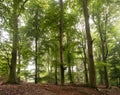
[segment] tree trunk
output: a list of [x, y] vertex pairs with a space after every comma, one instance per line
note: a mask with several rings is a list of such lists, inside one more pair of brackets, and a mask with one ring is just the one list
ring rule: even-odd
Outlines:
[[[57, 72], [57, 61], [55, 61], [55, 85], [59, 84], [58, 83]], [[57, 59], [56, 58], [56, 60], [57, 60]]]
[[86, 34], [87, 38], [88, 54], [88, 59], [89, 63], [88, 61], [89, 65], [88, 63], [89, 71], [90, 85], [90, 87], [95, 87], [96, 89], [96, 78], [95, 67], [93, 57], [93, 52], [92, 43], [93, 43], [90, 32], [89, 19], [88, 10], [87, 6], [88, 0], [82, 0], [83, 4], [83, 9], [85, 21]]
[[71, 56], [69, 46], [70, 41], [70, 37], [68, 31], [67, 34], [67, 58], [68, 70], [68, 78], [70, 82], [71, 85], [73, 82], [72, 72], [71, 67], [71, 59], [72, 61]]
[[37, 44], [38, 40], [37, 36], [36, 35], [35, 42], [35, 84], [39, 83], [38, 82], [38, 51], [37, 46], [38, 48], [38, 42]]
[[20, 67], [21, 63], [21, 58], [20, 49], [18, 49], [18, 71], [17, 72], [18, 76], [17, 81], [18, 79], [18, 83], [20, 83], [20, 78], [21, 66]]
[[108, 75], [107, 69], [107, 66], [104, 66], [104, 75], [106, 88], [110, 87], [109, 86]]
[[38, 76], [39, 78], [38, 74], [39, 76], [38, 71], [38, 32], [41, 32], [39, 30], [38, 17], [38, 13], [39, 9], [37, 9], [35, 13], [35, 84], [39, 83], [38, 82]]
[[47, 60], [48, 66], [47, 65], [48, 69], [48, 83], [50, 83], [50, 77], [51, 79], [50, 74], [50, 67], [49, 69], [50, 65], [50, 48], [48, 48]]
[[[12, 20], [11, 27], [13, 33], [13, 37], [12, 41], [13, 39], [12, 46], [12, 54], [10, 55], [12, 55], [10, 67], [10, 71], [8, 81], [8, 83], [12, 84], [16, 84], [17, 83], [16, 76], [16, 69], [17, 57], [18, 43], [18, 18], [20, 14], [22, 9], [19, 9], [19, 5], [20, 4], [22, 3], [19, 3], [18, 5], [18, 1], [17, 0], [13, 0], [13, 7], [12, 5], [13, 9], [13, 13], [11, 19]], [[24, 4], [21, 5], [21, 8], [23, 8], [25, 4], [28, 0], [23, 1], [25, 2], [20, 1]]]
[[67, 60], [68, 58], [68, 72], [69, 78], [71, 85], [73, 83], [72, 74], [71, 67], [71, 63], [70, 54], [68, 52], [67, 58], [68, 56]]
[[120, 76], [118, 79], [118, 86], [120, 89]]
[[102, 71], [100, 67], [99, 71], [100, 79], [100, 84], [104, 84], [104, 80], [103, 82], [104, 78], [103, 72], [104, 74], [103, 69]]
[[17, 59], [17, 55], [18, 41], [18, 18], [16, 6], [14, 1], [13, 15], [12, 20], [13, 20], [12, 23], [13, 33], [13, 37], [12, 50], [12, 56], [11, 60], [10, 71], [9, 76], [8, 83], [12, 84], [16, 84], [17, 83], [16, 76], [16, 67]]
[[84, 57], [84, 61], [82, 62], [84, 62], [84, 66], [85, 76], [85, 81], [87, 85], [88, 83], [88, 77], [87, 64], [87, 60], [86, 53], [85, 49], [87, 49], [83, 46]]
[[[101, 29], [100, 23], [99, 21], [98, 29], [100, 34], [101, 46], [102, 60], [106, 65], [107, 63], [106, 62], [108, 53], [108, 49], [106, 39], [106, 26], [107, 22], [106, 20], [105, 23], [105, 29], [103, 32]], [[107, 67], [108, 66], [104, 65], [104, 77], [106, 88], [110, 87], [109, 86], [108, 76]], [[98, 19], [100, 22], [99, 18]], [[107, 18], [105, 19], [107, 20]]]
[[61, 85], [64, 85], [64, 80], [65, 82], [64, 77], [64, 70], [63, 57], [63, 48], [62, 44], [63, 38], [63, 2], [64, 1], [60, 0], [60, 21], [59, 34], [59, 38], [60, 36], [59, 41], [60, 49], [59, 47], [60, 51], [59, 49], [60, 53], [60, 69], [61, 71], [60, 70], [61, 74]]

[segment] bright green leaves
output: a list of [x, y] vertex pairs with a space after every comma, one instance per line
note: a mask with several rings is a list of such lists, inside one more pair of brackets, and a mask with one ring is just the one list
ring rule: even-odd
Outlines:
[[[10, 46], [11, 43], [6, 41], [5, 43], [1, 43], [0, 46], [0, 70], [1, 68], [0, 72], [0, 76], [4, 76], [5, 79], [7, 79], [8, 78], [9, 70], [10, 67], [9, 67], [11, 63], [10, 64], [11, 55], [11, 51], [10, 53], [11, 49], [11, 44]], [[5, 81], [6, 81], [7, 80], [5, 80]]]

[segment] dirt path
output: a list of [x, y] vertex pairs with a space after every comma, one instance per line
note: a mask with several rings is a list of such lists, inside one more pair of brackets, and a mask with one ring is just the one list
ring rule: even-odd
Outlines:
[[120, 88], [116, 87], [112, 87], [109, 89], [101, 89], [101, 92], [105, 94], [103, 95], [120, 95]]
[[112, 88], [111, 90], [101, 89], [101, 91], [98, 91], [94, 89], [86, 88], [88, 87], [72, 86], [69, 85], [65, 86], [59, 86], [48, 84], [50, 85], [46, 84], [43, 85], [39, 84], [23, 84], [21, 85], [0, 85], [0, 95], [120, 95], [120, 89], [118, 88]]

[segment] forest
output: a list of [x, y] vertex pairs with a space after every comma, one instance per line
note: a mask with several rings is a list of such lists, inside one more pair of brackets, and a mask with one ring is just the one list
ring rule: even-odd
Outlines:
[[[120, 87], [120, 29], [120, 0], [0, 0], [0, 95], [119, 95], [120, 91], [119, 87]], [[26, 93], [33, 89], [35, 93]], [[44, 94], [38, 93], [40, 88]], [[21, 91], [17, 91], [18, 88]], [[115, 94], [116, 90], [118, 92]], [[109, 92], [109, 94], [105, 93]]]

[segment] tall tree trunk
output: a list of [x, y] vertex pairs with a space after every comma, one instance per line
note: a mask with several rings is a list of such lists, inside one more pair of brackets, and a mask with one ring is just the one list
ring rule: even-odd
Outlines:
[[108, 75], [108, 71], [107, 73], [108, 69], [107, 71], [107, 66], [104, 66], [104, 76], [106, 88], [110, 87], [109, 86]]
[[18, 50], [18, 72], [17, 70], [18, 78], [17, 79], [20, 84], [20, 78], [21, 66], [20, 67], [21, 63], [21, 59], [20, 48]]
[[87, 85], [89, 81], [88, 80], [88, 76], [87, 65], [87, 61], [86, 50], [85, 52], [86, 47], [84, 46], [83, 46], [84, 58], [83, 62], [84, 64], [85, 77], [85, 81]]
[[[106, 36], [106, 28], [107, 22], [107, 18], [106, 16], [105, 23], [105, 30], [104, 31], [100, 28], [102, 28], [100, 24], [100, 18], [98, 17], [99, 24], [98, 25], [98, 29], [100, 34], [101, 46], [102, 60], [104, 63], [107, 64], [106, 61], [107, 61], [108, 51], [107, 43], [106, 38], [107, 34]], [[110, 87], [109, 86], [108, 75], [107, 68], [107, 67], [105, 64], [104, 68], [104, 77], [106, 88]]]
[[[103, 62], [106, 63], [106, 59], [107, 57], [105, 51], [105, 47], [106, 39], [103, 38], [103, 35], [101, 29], [99, 29], [100, 31], [99, 30], [100, 33], [101, 45], [102, 59]], [[104, 77], [106, 88], [110, 87], [109, 86], [108, 77], [106, 64], [104, 67]], [[106, 35], [105, 34], [105, 36], [106, 36]]]
[[18, 18], [21, 12], [21, 11], [23, 8], [25, 4], [28, 0], [23, 1], [23, 3], [21, 0], [22, 4], [20, 7], [22, 8], [20, 10], [19, 7], [20, 1], [19, 4], [17, 0], [13, 0], [13, 7], [12, 5], [13, 9], [13, 13], [11, 19], [12, 21], [11, 26], [13, 34], [12, 50], [12, 54], [10, 55], [12, 55], [10, 67], [10, 71], [8, 81], [8, 83], [12, 84], [16, 84], [17, 83], [16, 76], [16, 70], [17, 56], [18, 42]]
[[62, 44], [63, 38], [63, 2], [64, 1], [60, 0], [60, 22], [59, 31], [59, 35], [60, 39], [59, 37], [60, 51], [59, 49], [60, 53], [60, 68], [61, 72], [60, 70], [61, 74], [61, 85], [64, 85], [64, 80], [65, 82], [64, 75], [64, 70], [63, 57], [63, 48]]
[[106, 38], [107, 34], [106, 36], [106, 32], [107, 28], [106, 30], [107, 26], [107, 17], [106, 15], [105, 24], [105, 33], [103, 37], [104, 37], [104, 39], [102, 43], [102, 55], [103, 61], [106, 65], [104, 67], [104, 72], [105, 76], [104, 74], [106, 88], [110, 87], [109, 86], [108, 73], [107, 66], [107, 61], [106, 63], [107, 60], [108, 52], [108, 48]]
[[35, 84], [39, 83], [38, 82], [38, 48], [37, 50], [38, 46], [38, 39], [36, 35], [35, 42]]
[[58, 83], [57, 72], [57, 59], [56, 57], [55, 66], [55, 85], [59, 84]]
[[73, 82], [73, 80], [71, 67], [71, 58], [70, 49], [68, 49], [69, 47], [70, 40], [69, 42], [70, 39], [69, 32], [67, 32], [67, 58], [68, 70], [68, 77], [71, 85]]
[[71, 67], [71, 61], [69, 51], [67, 56], [68, 64], [68, 72], [69, 78], [71, 85], [73, 82], [72, 74]]
[[88, 61], [89, 65], [88, 63], [89, 71], [90, 85], [91, 87], [95, 87], [96, 89], [96, 75], [94, 62], [93, 57], [93, 50], [92, 45], [93, 43], [90, 32], [89, 19], [88, 10], [87, 6], [88, 0], [82, 0], [83, 4], [83, 9], [85, 21], [86, 34], [87, 38], [88, 54], [88, 59], [89, 63]]
[[39, 30], [38, 17], [38, 13], [39, 9], [38, 7], [35, 13], [35, 84], [39, 83], [38, 82], [38, 76], [39, 78], [38, 74], [39, 76], [38, 71], [38, 32], [41, 32]]
[[11, 60], [10, 71], [9, 76], [8, 83], [15, 84], [17, 83], [16, 76], [16, 67], [17, 59], [17, 55], [18, 41], [18, 18], [16, 6], [16, 4], [14, 1], [13, 14], [12, 18], [13, 22], [12, 20], [13, 35], [13, 41], [12, 46], [13, 44], [12, 49], [12, 56]]
[[48, 66], [47, 65], [48, 69], [48, 83], [50, 83], [50, 48], [48, 48], [47, 60]]

